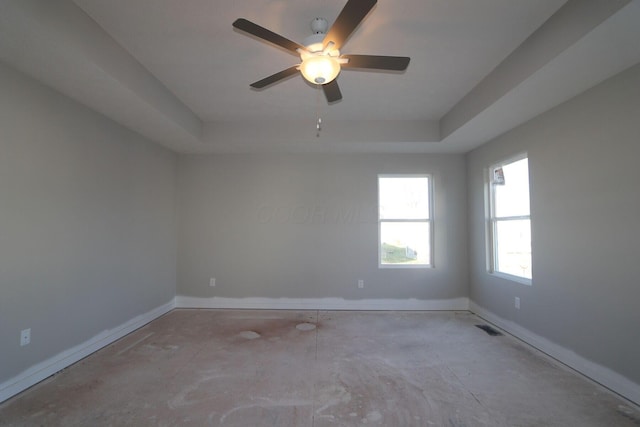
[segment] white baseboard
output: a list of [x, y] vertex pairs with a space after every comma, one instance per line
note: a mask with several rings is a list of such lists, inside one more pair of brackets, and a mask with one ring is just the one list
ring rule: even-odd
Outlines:
[[458, 298], [442, 300], [394, 299], [373, 299], [347, 300], [340, 298], [259, 298], [255, 297], [249, 298], [230, 298], [218, 297], [206, 298], [182, 296], [176, 296], [176, 308], [205, 308], [228, 309], [280, 309], [303, 310], [373, 310], [395, 311], [422, 310], [440, 310], [467, 311], [469, 307], [469, 298]]
[[171, 301], [148, 312], [138, 316], [112, 329], [104, 331], [84, 342], [60, 353], [27, 369], [16, 376], [0, 384], [0, 402], [4, 401], [76, 362], [96, 351], [108, 345], [170, 311], [174, 308], [175, 300]]
[[504, 319], [478, 305], [474, 301], [469, 301], [469, 310], [484, 319], [550, 356], [627, 399], [640, 406], [640, 385], [608, 368], [593, 362], [579, 355], [574, 352], [528, 330], [512, 321]]

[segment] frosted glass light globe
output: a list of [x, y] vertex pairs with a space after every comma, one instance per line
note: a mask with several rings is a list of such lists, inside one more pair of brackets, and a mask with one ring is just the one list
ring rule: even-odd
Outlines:
[[300, 70], [306, 80], [315, 84], [325, 84], [334, 80], [338, 75], [340, 71], [340, 65], [336, 59], [336, 58], [326, 55], [314, 55], [304, 59], [300, 66]]

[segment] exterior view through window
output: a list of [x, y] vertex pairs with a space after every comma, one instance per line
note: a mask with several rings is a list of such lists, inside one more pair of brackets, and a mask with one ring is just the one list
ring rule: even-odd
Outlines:
[[525, 279], [525, 283], [529, 283], [532, 278], [531, 261], [531, 235], [530, 210], [528, 158], [524, 157], [517, 160], [493, 166], [490, 171], [490, 218], [489, 235], [491, 251], [490, 272], [501, 273]]
[[432, 232], [430, 190], [431, 178], [427, 175], [382, 175], [378, 177], [379, 191], [379, 266], [384, 267], [420, 267], [431, 266], [431, 238]]

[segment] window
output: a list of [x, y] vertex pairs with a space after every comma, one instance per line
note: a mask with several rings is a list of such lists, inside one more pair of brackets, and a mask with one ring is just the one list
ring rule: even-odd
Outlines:
[[431, 187], [431, 178], [427, 175], [381, 175], [378, 180], [379, 188], [379, 267], [424, 267], [431, 266], [431, 245], [432, 227], [431, 214], [432, 204], [430, 199]]
[[494, 273], [499, 273], [517, 277], [525, 283], [530, 284], [532, 279], [531, 260], [531, 235], [528, 161], [527, 157], [520, 157], [514, 160], [493, 166], [490, 170], [490, 184], [489, 199], [490, 223], [488, 228], [490, 252], [489, 272]]

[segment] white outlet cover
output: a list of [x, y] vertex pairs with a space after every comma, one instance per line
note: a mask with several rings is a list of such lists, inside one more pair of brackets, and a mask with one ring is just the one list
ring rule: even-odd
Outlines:
[[30, 343], [30, 332], [31, 332], [30, 328], [28, 329], [22, 330], [20, 336], [20, 345], [23, 346], [24, 346]]
[[364, 281], [362, 280], [358, 280], [358, 288], [363, 288], [364, 286]]
[[210, 278], [210, 285], [211, 287], [215, 287], [216, 285], [216, 279], [214, 278]]

